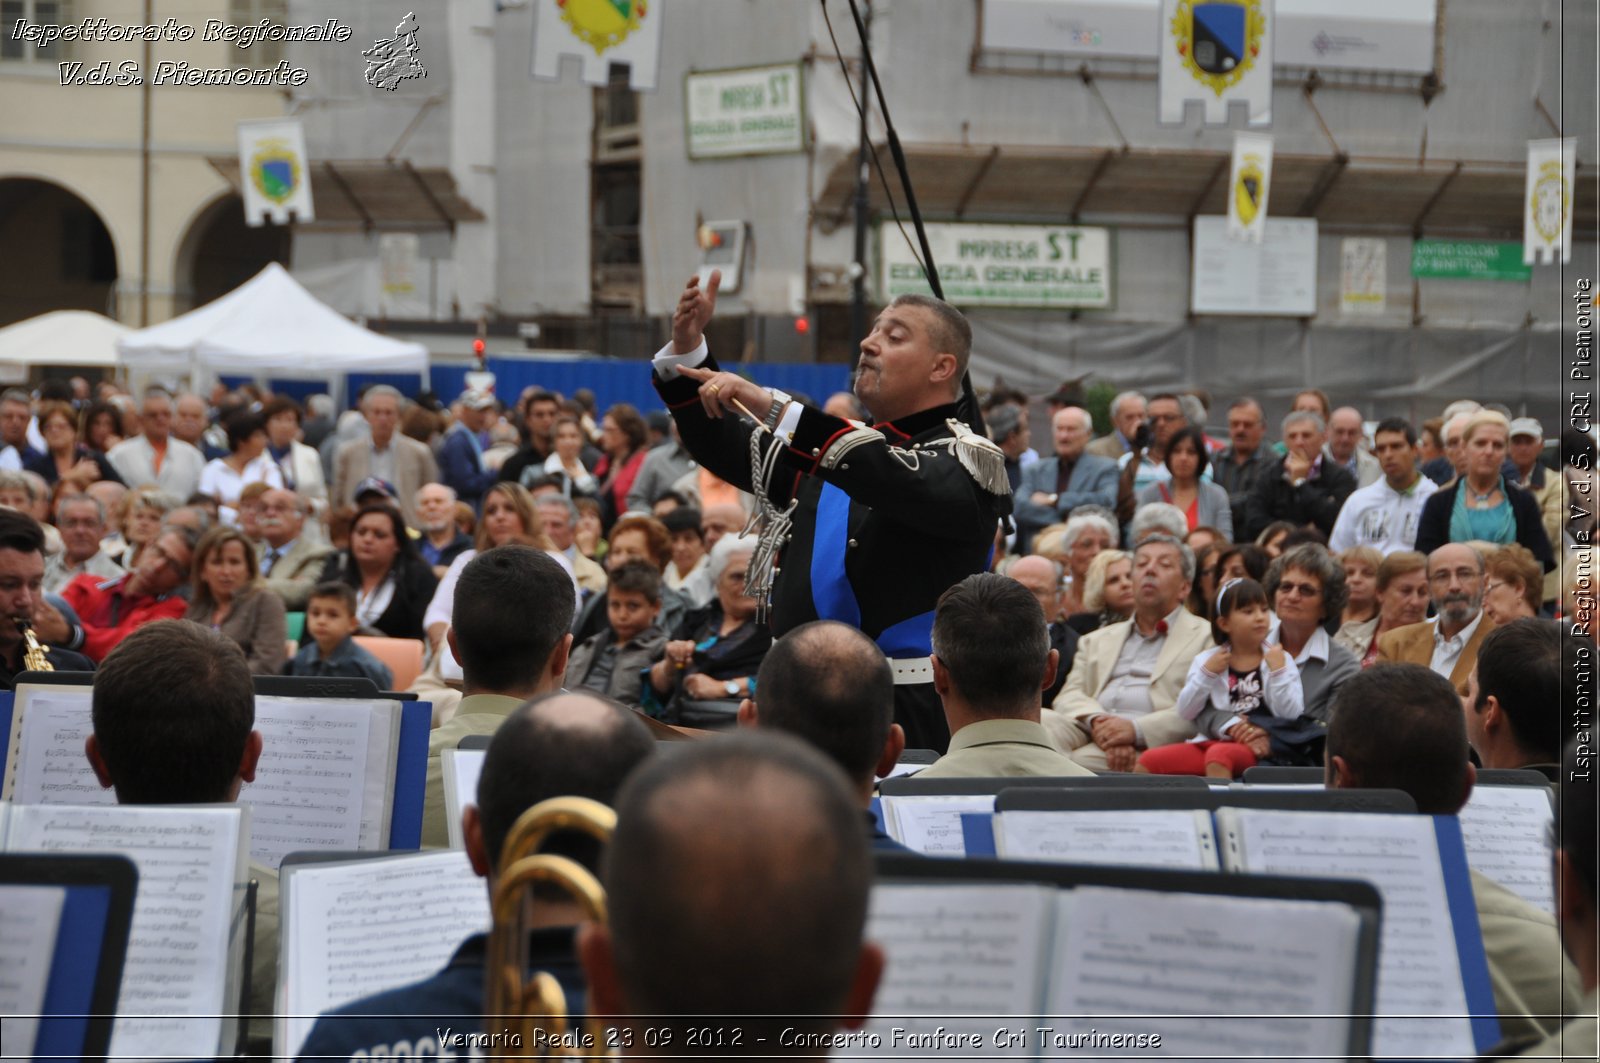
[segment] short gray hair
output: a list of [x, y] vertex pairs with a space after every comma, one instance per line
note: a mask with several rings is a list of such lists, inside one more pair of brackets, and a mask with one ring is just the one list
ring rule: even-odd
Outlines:
[[15, 490], [20, 490], [26, 493], [31, 501], [36, 502], [42, 497], [34, 483], [24, 471], [0, 470], [0, 491]]
[[105, 508], [99, 500], [92, 495], [85, 493], [74, 495], [68, 495], [61, 498], [56, 507], [58, 515], [67, 505], [93, 504], [96, 509], [98, 522], [103, 526], [106, 520]]
[[722, 536], [711, 551], [707, 565], [707, 574], [712, 585], [718, 582], [730, 561], [737, 555], [754, 553], [758, 544], [758, 537], [754, 535], [735, 535], [730, 533]]
[[1132, 399], [1139, 399], [1142, 403], [1147, 401], [1143, 394], [1134, 390], [1128, 390], [1117, 394], [1112, 400], [1109, 407], [1109, 411], [1112, 418], [1118, 416], [1120, 408], [1125, 401]]
[[141, 508], [153, 509], [164, 515], [179, 507], [182, 503], [177, 496], [153, 486], [145, 486], [134, 490], [129, 497], [127, 504], [128, 511]]
[[565, 510], [569, 519], [574, 522], [578, 521], [579, 513], [577, 507], [570, 497], [562, 494], [545, 493], [535, 498], [536, 508], [554, 508], [559, 507]]
[[158, 537], [168, 534], [176, 534], [182, 538], [192, 555], [204, 533], [185, 524], [174, 524], [164, 521], [158, 533]]
[[19, 473], [27, 483], [31, 485], [30, 496], [31, 501], [37, 502], [49, 496], [51, 490], [50, 486], [39, 473], [29, 470], [23, 470]]
[[1073, 513], [1067, 522], [1061, 536], [1061, 548], [1069, 551], [1086, 530], [1095, 529], [1103, 531], [1112, 545], [1116, 544], [1118, 540], [1117, 528], [1113, 522], [1098, 512]]
[[[211, 528], [213, 521], [209, 513], [199, 506], [186, 504], [171, 509], [163, 521], [159, 535], [171, 530], [187, 535], [191, 530], [196, 544], [200, 536]], [[188, 525], [174, 523], [171, 518], [181, 513], [191, 513], [198, 525], [198, 529], [190, 529]]]
[[406, 400], [399, 390], [390, 385], [384, 384], [377, 384], [368, 389], [362, 396], [359, 404], [361, 408], [365, 409], [369, 399], [376, 397], [389, 397], [394, 399], [398, 405], [404, 407]]
[[1476, 411], [1463, 411], [1455, 414], [1443, 422], [1440, 431], [1441, 439], [1448, 447], [1450, 439], [1452, 426], [1459, 426], [1460, 431], [1456, 433], [1459, 439], [1464, 440], [1466, 426], [1476, 415]]
[[1064, 413], [1075, 415], [1081, 422], [1084, 429], [1089, 432], [1093, 433], [1093, 416], [1089, 411], [1081, 406], [1073, 405], [1067, 405], [1058, 410], [1055, 416], [1059, 417]]
[[1147, 532], [1158, 531], [1170, 535], [1181, 542], [1188, 534], [1187, 519], [1182, 510], [1173, 505], [1163, 502], [1150, 502], [1139, 506], [1136, 510], [1130, 526], [1130, 540], [1136, 548]]
[[1186, 393], [1178, 396], [1179, 405], [1185, 417], [1191, 425], [1204, 425], [1207, 417], [1207, 411], [1205, 406], [1197, 396]]
[[1060, 591], [1060, 585], [1066, 574], [1066, 570], [1063, 564], [1053, 558], [1040, 554], [1025, 555], [1008, 557], [1001, 565], [999, 569], [1000, 574], [1010, 576], [1014, 566], [1029, 557], [1034, 557], [1044, 560], [1051, 566], [1056, 584], [1056, 589]]
[[997, 443], [1003, 442], [1021, 429], [1022, 412], [1019, 406], [1005, 402], [991, 410], [987, 416], [987, 421], [991, 437]]
[[1282, 434], [1287, 435], [1291, 425], [1309, 421], [1318, 434], [1324, 434], [1326, 427], [1321, 416], [1313, 412], [1304, 410], [1299, 410], [1288, 413], [1284, 418], [1281, 425]]
[[1196, 572], [1196, 560], [1193, 550], [1180, 538], [1161, 532], [1152, 534], [1134, 547], [1133, 553], [1137, 555], [1138, 551], [1150, 545], [1170, 545], [1177, 549], [1180, 556], [1181, 570], [1185, 581], [1192, 583]]
[[451, 502], [457, 501], [459, 497], [457, 491], [449, 485], [437, 481], [433, 481], [425, 484], [418, 488], [414, 495], [414, 500], [420, 497], [421, 493], [425, 490], [431, 487], [437, 487], [442, 489], [448, 493]]

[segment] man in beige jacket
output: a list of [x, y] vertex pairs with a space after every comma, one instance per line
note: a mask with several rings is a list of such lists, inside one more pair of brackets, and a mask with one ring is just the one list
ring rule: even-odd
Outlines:
[[331, 504], [336, 506], [354, 503], [357, 486], [370, 477], [381, 479], [394, 486], [399, 504], [409, 525], [416, 526], [419, 519], [414, 502], [417, 491], [426, 484], [440, 481], [437, 463], [429, 447], [397, 431], [404, 399], [397, 390], [387, 385], [377, 385], [368, 390], [361, 400], [361, 411], [370, 428], [370, 437], [350, 440], [339, 447], [334, 458], [334, 478]]
[[1195, 574], [1194, 553], [1177, 538], [1159, 533], [1146, 537], [1134, 552], [1135, 610], [1132, 619], [1097, 630], [1080, 641], [1072, 671], [1051, 710], [1044, 711], [1041, 722], [1057, 746], [1077, 763], [1094, 771], [1131, 771], [1141, 750], [1186, 740], [1196, 733], [1192, 724], [1179, 716], [1174, 707], [1193, 657], [1213, 646], [1209, 624], [1183, 607]]

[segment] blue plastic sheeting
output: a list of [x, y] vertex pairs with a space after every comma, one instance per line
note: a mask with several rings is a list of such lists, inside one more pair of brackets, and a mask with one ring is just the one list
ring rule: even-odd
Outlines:
[[[505, 402], [512, 404], [526, 387], [535, 386], [570, 396], [584, 386], [594, 391], [601, 411], [618, 402], [627, 402], [645, 411], [662, 407], [651, 382], [649, 368], [645, 362], [602, 358], [567, 360], [504, 359], [489, 357], [486, 368], [496, 375], [495, 393]], [[850, 366], [841, 364], [778, 363], [724, 366], [729, 370], [742, 373], [762, 386], [779, 388], [792, 394], [803, 394], [820, 405], [832, 393], [849, 388]], [[422, 386], [417, 374], [381, 374], [357, 373], [348, 375], [345, 392], [352, 406], [356, 395], [369, 384], [390, 384], [406, 395], [415, 396]], [[428, 386], [446, 402], [451, 401], [463, 391], [469, 366], [460, 363], [431, 366]], [[325, 380], [268, 380], [271, 391], [304, 401], [307, 396], [328, 390]], [[229, 388], [248, 382], [248, 378], [223, 375], [221, 379]]]

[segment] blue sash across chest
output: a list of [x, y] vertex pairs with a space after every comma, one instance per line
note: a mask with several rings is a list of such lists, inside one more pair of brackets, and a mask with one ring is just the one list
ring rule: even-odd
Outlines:
[[[810, 575], [814, 609], [819, 618], [835, 620], [861, 629], [861, 610], [845, 570], [846, 553], [848, 548], [850, 497], [834, 484], [824, 484], [818, 503]], [[890, 626], [876, 636], [875, 641], [889, 658], [908, 659], [928, 656], [931, 652], [931, 632], [935, 613], [931, 610]]]

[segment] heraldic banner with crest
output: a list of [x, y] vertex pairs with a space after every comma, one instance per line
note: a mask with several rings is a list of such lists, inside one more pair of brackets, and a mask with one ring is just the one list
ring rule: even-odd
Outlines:
[[298, 119], [242, 120], [237, 125], [240, 170], [246, 223], [257, 228], [269, 222], [280, 225], [314, 220], [309, 171], [302, 126]]
[[1267, 216], [1273, 158], [1274, 138], [1269, 134], [1235, 132], [1228, 195], [1228, 237], [1258, 243], [1262, 241]]
[[1577, 138], [1529, 140], [1525, 200], [1524, 264], [1551, 264], [1558, 256], [1561, 263], [1569, 263], [1571, 254], [1572, 212]]
[[1195, 100], [1202, 102], [1205, 124], [1227, 124], [1229, 105], [1240, 100], [1247, 105], [1249, 125], [1271, 125], [1273, 0], [1163, 0], [1159, 25], [1159, 121], [1165, 124], [1183, 124], [1186, 104]]
[[611, 63], [628, 65], [630, 88], [635, 91], [652, 91], [656, 88], [660, 46], [661, 0], [534, 0], [534, 36], [531, 75], [536, 78], [558, 80], [563, 56], [577, 57], [582, 67], [581, 80], [599, 87], [607, 83]]

